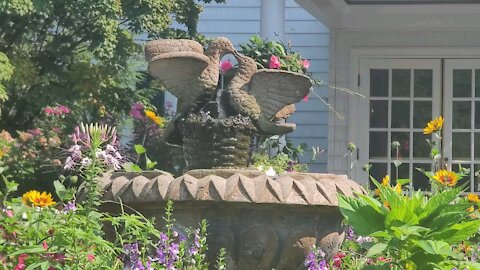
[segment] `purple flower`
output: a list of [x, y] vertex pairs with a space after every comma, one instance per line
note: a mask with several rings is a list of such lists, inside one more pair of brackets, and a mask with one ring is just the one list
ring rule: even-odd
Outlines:
[[143, 114], [144, 107], [142, 103], [137, 102], [132, 105], [131, 110], [129, 114], [135, 119], [142, 120], [146, 119], [145, 118]]
[[136, 243], [126, 244], [124, 246], [124, 266], [126, 269], [137, 270], [145, 270], [145, 268], [140, 258], [140, 253], [138, 247], [138, 243], [134, 242]]
[[361, 244], [365, 243], [369, 243], [373, 241], [373, 239], [372, 238], [367, 236], [368, 237], [359, 236], [356, 240], [357, 243]]
[[72, 201], [68, 202], [68, 203], [64, 205], [63, 212], [66, 213], [71, 212], [69, 211], [74, 212], [78, 209], [77, 208], [75, 202], [76, 201]]
[[346, 229], [346, 236], [347, 240], [354, 240], [356, 236], [354, 231], [352, 227], [353, 226], [348, 226]]

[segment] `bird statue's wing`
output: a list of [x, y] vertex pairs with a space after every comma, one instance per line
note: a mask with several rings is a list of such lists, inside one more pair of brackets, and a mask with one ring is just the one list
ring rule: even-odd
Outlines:
[[169, 92], [171, 92], [174, 96], [188, 104], [188, 100], [194, 100], [203, 93], [195, 93], [196, 88], [192, 87], [209, 64], [209, 59], [206, 55], [192, 51], [182, 51], [180, 52], [172, 52], [160, 54], [149, 59], [149, 70], [150, 74], [161, 82]]
[[271, 122], [276, 120], [275, 117], [281, 110], [290, 105], [299, 102], [302, 98], [308, 94], [312, 85], [310, 78], [301, 74], [288, 71], [265, 69], [256, 72], [250, 81], [249, 94], [253, 95], [256, 99], [261, 111], [258, 123], [259, 129], [266, 134], [284, 134], [294, 130], [295, 125], [291, 123], [281, 123]]

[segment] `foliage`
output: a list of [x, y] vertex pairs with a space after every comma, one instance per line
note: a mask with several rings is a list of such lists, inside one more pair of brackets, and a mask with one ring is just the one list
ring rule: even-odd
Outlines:
[[139, 171], [142, 169], [138, 164], [144, 164], [143, 169], [147, 170], [158, 169], [164, 170], [176, 175], [180, 174], [185, 166], [183, 156], [182, 148], [166, 144], [162, 138], [163, 132], [163, 128], [174, 114], [170, 110], [172, 104], [166, 106], [167, 110], [164, 117], [156, 115], [153, 119], [161, 119], [160, 125], [146, 115], [146, 111], [153, 111], [154, 109], [139, 102], [133, 104], [130, 111], [131, 121], [129, 122], [133, 127], [133, 137], [129, 145], [131, 150], [129, 154], [134, 158], [136, 164], [129, 162], [129, 170]]
[[[124, 206], [120, 202], [121, 213], [115, 216], [98, 211], [101, 195], [97, 181], [99, 175], [108, 170], [120, 166], [123, 159], [114, 146], [118, 145], [115, 129], [104, 125], [83, 125], [73, 135], [73, 145], [67, 151], [68, 156], [63, 164], [64, 169], [68, 170], [72, 176], [54, 182], [58, 202], [53, 201], [52, 195], [45, 192], [30, 191], [25, 194], [22, 199], [9, 197], [19, 185], [4, 177], [5, 187], [0, 194], [0, 232], [3, 236], [0, 240], [0, 269], [145, 269], [137, 267], [154, 267], [154, 269], [172, 269], [172, 265], [180, 269], [208, 269], [208, 263], [205, 258], [207, 249], [206, 240], [206, 221], [202, 222], [200, 229], [187, 231], [186, 237], [174, 230], [173, 207], [171, 201], [167, 205], [165, 219], [165, 232], [160, 231], [154, 227], [154, 220], [150, 220], [131, 209], [135, 213], [131, 214], [124, 210]], [[114, 238], [109, 240], [104, 233], [106, 227], [114, 229]], [[224, 251], [218, 261], [218, 269], [225, 269]], [[79, 178], [81, 184], [78, 189], [74, 184], [73, 178]]]
[[4, 174], [9, 178], [13, 179], [20, 184], [19, 191], [22, 193], [34, 187], [44, 190], [53, 190], [53, 180], [46, 181], [49, 179], [56, 179], [61, 173], [61, 163], [59, 155], [60, 149], [64, 148], [70, 140], [70, 133], [67, 131], [72, 130], [70, 110], [68, 107], [61, 105], [43, 108], [40, 114], [41, 117], [34, 124], [33, 128], [25, 131], [17, 131], [12, 137], [8, 131], [2, 131], [2, 135], [0, 141], [0, 145], [3, 145], [3, 155], [0, 160], [4, 167]]
[[[296, 146], [294, 144], [291, 140], [286, 140], [283, 145], [280, 141], [280, 137], [276, 135], [268, 138], [265, 138], [259, 146], [258, 152], [253, 154], [252, 158], [252, 162], [255, 167], [272, 175], [295, 171], [300, 172], [308, 172], [308, 165], [301, 163], [299, 159], [304, 153], [305, 149], [307, 149], [307, 145], [303, 144]], [[317, 157], [313, 154], [312, 161]]]
[[[361, 269], [384, 269], [395, 268], [408, 270], [413, 269], [461, 269], [471, 267], [478, 269], [480, 265], [469, 261], [470, 255], [462, 246], [471, 238], [475, 237], [480, 227], [480, 221], [477, 213], [480, 200], [477, 195], [471, 194], [466, 198], [460, 198], [464, 187], [454, 187], [465, 174], [464, 170], [458, 173], [443, 169], [441, 154], [442, 150], [439, 141], [429, 141], [432, 148], [432, 167], [434, 171], [423, 173], [430, 178], [432, 185], [432, 191], [428, 195], [420, 191], [412, 192], [411, 196], [402, 193], [402, 185], [408, 183], [408, 179], [396, 179], [397, 186], [391, 187], [388, 174], [379, 184], [373, 177], [372, 182], [376, 186], [375, 195], [357, 194], [356, 198], [338, 195], [340, 209], [346, 220], [359, 234], [372, 237], [373, 241], [365, 256], [369, 258], [381, 256], [390, 260], [380, 265], [371, 265]], [[428, 124], [424, 131], [426, 135], [433, 134], [436, 139], [441, 138], [441, 131], [443, 124], [443, 118], [439, 117]], [[392, 147], [398, 150], [398, 143], [393, 143]], [[397, 169], [402, 163], [395, 164]]]
[[[279, 42], [262, 39], [260, 36], [256, 35], [249, 39], [249, 43], [243, 43], [239, 45], [242, 53], [256, 60], [257, 64], [260, 68], [275, 68], [294, 72], [305, 73], [309, 65], [308, 60], [304, 64], [304, 59], [302, 59], [300, 54], [291, 50], [291, 47]], [[272, 58], [273, 55], [276, 58]]]
[[8, 57], [4, 54], [0, 52], [0, 101], [4, 101], [8, 98], [6, 90], [4, 84], [3, 86], [3, 82], [7, 81], [10, 79], [13, 72], [13, 67], [9, 62], [9, 61]]
[[[38, 118], [41, 109], [54, 103], [60, 103], [72, 108], [76, 122], [120, 116], [126, 112], [134, 101], [151, 98], [153, 93], [159, 88], [144, 71], [143, 59], [139, 64], [141, 49], [139, 37], [145, 36], [149, 39], [182, 34], [190, 38], [196, 36], [196, 25], [201, 6], [193, 0], [111, 0], [103, 1], [91, 0], [72, 1], [52, 0], [44, 1], [22, 0], [13, 0], [0, 2], [0, 53], [0, 71], [0, 78], [2, 82], [10, 76], [12, 68], [7, 64], [9, 62], [15, 71], [8, 82], [2, 83], [8, 92], [8, 99], [2, 107], [2, 117], [0, 125], [10, 131], [28, 129], [34, 120]], [[171, 28], [173, 17], [181, 27], [186, 26], [187, 32]]]

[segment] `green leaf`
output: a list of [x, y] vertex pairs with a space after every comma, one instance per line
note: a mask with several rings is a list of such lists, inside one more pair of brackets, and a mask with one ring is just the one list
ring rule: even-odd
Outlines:
[[65, 195], [68, 193], [65, 187], [60, 181], [56, 180], [53, 184], [54, 184], [55, 191], [58, 196], [62, 202], [63, 201], [65, 200]]
[[396, 168], [397, 168], [403, 164], [400, 160], [395, 160], [393, 163]]
[[14, 257], [21, 254], [26, 253], [24, 254], [41, 253], [45, 250], [42, 245], [38, 247], [35, 247], [31, 248], [16, 250], [18, 251], [9, 254], [9, 256]]
[[441, 206], [447, 205], [451, 202], [456, 198], [457, 198], [461, 191], [461, 189], [457, 188], [453, 188], [455, 189], [448, 190], [437, 194], [430, 198], [423, 209], [422, 213], [418, 215], [420, 219], [430, 218], [429, 217], [430, 215]]
[[381, 253], [386, 249], [388, 245], [385, 243], [378, 243], [374, 245], [367, 251], [366, 257], [372, 257], [377, 255]]
[[143, 171], [138, 165], [133, 163], [134, 162], [128, 162], [123, 164], [122, 163], [122, 167], [126, 170], [124, 171], [131, 172], [143, 172]]
[[430, 235], [431, 239], [440, 240], [444, 241], [448, 243], [457, 243], [465, 240], [473, 236], [480, 228], [480, 220], [473, 220], [470, 221], [459, 223], [452, 225], [451, 227], [440, 232], [434, 233]]
[[411, 182], [411, 180], [409, 179], [398, 179], [397, 178], [396, 183], [401, 185], [402, 186]]
[[339, 207], [341, 212], [346, 219], [348, 224], [351, 225], [358, 234], [367, 236], [375, 232], [384, 230], [384, 216], [367, 203], [360, 198], [354, 198], [338, 194]]
[[436, 255], [440, 255], [445, 257], [450, 256], [455, 256], [448, 243], [442, 241], [424, 240], [414, 240], [413, 243], [422, 249], [429, 254]]
[[139, 155], [146, 153], [146, 150], [142, 145], [136, 144], [134, 147], [136, 154]]

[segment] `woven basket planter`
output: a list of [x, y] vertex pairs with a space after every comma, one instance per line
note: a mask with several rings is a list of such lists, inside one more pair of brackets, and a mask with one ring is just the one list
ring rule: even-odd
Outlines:
[[184, 155], [186, 161], [187, 169], [237, 168], [243, 168], [248, 167], [251, 156], [251, 148], [252, 142], [256, 129], [249, 118], [241, 116], [236, 116], [223, 119], [213, 119], [209, 117], [203, 117], [196, 115], [190, 115], [179, 121], [179, 126], [182, 134]]

